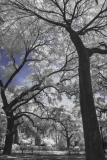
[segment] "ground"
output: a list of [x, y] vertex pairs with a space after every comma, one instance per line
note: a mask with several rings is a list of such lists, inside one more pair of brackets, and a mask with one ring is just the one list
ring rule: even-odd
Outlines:
[[13, 160], [11, 159], [15, 160], [13, 159], [18, 160], [72, 160], [70, 159], [75, 160], [85, 160], [84, 156], [82, 155], [74, 155], [66, 156], [68, 155], [64, 156], [59, 155], [55, 156], [57, 155], [51, 155], [53, 156], [49, 155], [45, 156], [47, 155], [43, 156], [39, 155], [32, 155], [34, 156], [26, 154], [24, 155], [18, 155], [6, 156], [2, 156], [1, 155], [0, 160], [7, 160], [5, 159], [9, 160]]
[[13, 152], [15, 153], [11, 153], [13, 154], [9, 156], [10, 155], [2, 155], [1, 153], [0, 158], [0, 160], [72, 160], [70, 159], [75, 160], [85, 160], [85, 154], [81, 153], [82, 154], [71, 153], [70, 155], [65, 151], [39, 151], [37, 152], [32, 153], [34, 154], [30, 153], [27, 153], [27, 152], [23, 154], [20, 152], [21, 153], [16, 152], [18, 153]]
[[[11, 154], [13, 155], [8, 156], [10, 155], [4, 155], [0, 154], [0, 160], [85, 160], [85, 154], [83, 153], [71, 153], [70, 155], [65, 151], [36, 151], [38, 152], [34, 152], [33, 154], [29, 152], [29, 153], [27, 152], [23, 154], [21, 152], [17, 152], [17, 153], [15, 152]], [[106, 157], [107, 159], [107, 156]]]
[[18, 160], [72, 160], [70, 159], [75, 160], [85, 160], [84, 156], [82, 155], [74, 155], [66, 156], [68, 155], [64, 156], [59, 156], [61, 155], [55, 156], [56, 155], [52, 156], [54, 155], [50, 156], [52, 155], [43, 156], [33, 155], [34, 156], [30, 155], [25, 155], [27, 154], [23, 155], [19, 155], [5, 156], [0, 156], [0, 160], [7, 160], [5, 159], [9, 160], [13, 160], [11, 159], [15, 160], [13, 159]]

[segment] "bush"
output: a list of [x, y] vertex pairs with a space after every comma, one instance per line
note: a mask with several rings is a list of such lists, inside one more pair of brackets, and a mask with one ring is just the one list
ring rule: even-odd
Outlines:
[[57, 149], [60, 150], [65, 150], [66, 148], [65, 142], [62, 140], [60, 140], [57, 144]]
[[85, 150], [85, 145], [82, 143], [79, 144], [80, 150]]
[[20, 145], [14, 144], [12, 146], [12, 150], [20, 150]]
[[5, 144], [4, 143], [0, 143], [0, 151], [4, 149]]

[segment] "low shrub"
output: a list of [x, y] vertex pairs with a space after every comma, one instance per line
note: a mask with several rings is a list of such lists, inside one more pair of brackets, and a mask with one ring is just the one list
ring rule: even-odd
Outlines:
[[56, 145], [58, 150], [65, 150], [66, 148], [65, 142], [62, 140], [61, 140], [56, 144], [58, 145]]
[[20, 145], [16, 144], [13, 144], [12, 146], [12, 150], [20, 150]]

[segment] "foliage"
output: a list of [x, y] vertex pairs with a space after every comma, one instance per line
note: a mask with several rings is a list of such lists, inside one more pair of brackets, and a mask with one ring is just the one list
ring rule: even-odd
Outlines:
[[15, 151], [20, 150], [20, 145], [14, 144], [12, 146], [12, 150]]
[[[28, 103], [32, 99], [36, 104], [45, 108], [45, 104], [42, 97], [46, 97], [49, 106], [51, 102], [51, 106], [55, 104], [54, 98], [61, 102], [61, 93], [65, 91], [69, 99], [71, 96], [77, 94], [75, 98], [78, 98], [79, 88], [74, 88], [76, 83], [72, 84], [74, 81], [73, 77], [77, 77], [79, 71], [80, 102], [82, 116], [83, 120], [84, 132], [86, 143], [86, 159], [94, 159], [98, 152], [97, 159], [104, 159], [104, 154], [101, 147], [101, 140], [96, 116], [91, 84], [90, 69], [90, 60], [95, 61], [96, 57], [98, 58], [95, 53], [101, 54], [100, 59], [102, 54], [107, 54], [106, 36], [107, 24], [106, 18], [107, 14], [106, 2], [107, 1], [103, 0], [98, 3], [98, 1], [93, 1], [79, 0], [71, 1], [69, 0], [65, 1], [61, 0], [39, 1], [30, 0], [26, 1], [16, 0], [18, 1], [11, 0], [7, 1], [5, 0], [1, 0], [2, 7], [1, 10], [1, 30], [1, 44], [4, 49], [9, 51], [8, 55], [13, 60], [8, 65], [8, 69], [1, 65], [1, 69], [4, 73], [2, 78], [8, 78], [8, 80], [3, 86], [2, 80], [0, 85], [2, 89], [1, 88], [1, 93], [5, 112], [7, 108], [12, 109], [15, 111], [22, 105]], [[20, 88], [14, 98], [12, 102], [8, 105], [4, 89], [5, 88], [9, 87], [9, 84], [24, 65], [26, 61], [30, 61], [33, 60], [34, 62], [30, 62], [29, 65], [31, 69], [34, 73], [29, 76], [29, 78], [33, 84], [32, 86], [28, 85]], [[21, 107], [21, 112], [16, 113], [16, 119], [20, 118], [23, 116], [29, 117], [27, 112], [22, 112], [23, 109]], [[21, 55], [21, 65], [18, 65], [14, 56], [13, 57], [14, 53]], [[53, 76], [56, 72], [58, 77], [58, 83], [55, 82]], [[3, 44], [5, 38], [9, 43], [7, 46], [7, 42]], [[9, 42], [11, 33], [15, 33], [14, 34]], [[35, 63], [35, 58], [39, 57], [36, 61], [42, 63]], [[19, 42], [21, 42], [20, 49], [17, 44]], [[23, 58], [23, 51], [26, 54]], [[97, 137], [94, 142], [93, 137]], [[93, 150], [93, 154], [89, 152]], [[54, 89], [56, 91], [53, 93], [52, 93]], [[7, 73], [10, 72], [11, 76]], [[41, 70], [42, 67], [45, 70]], [[96, 146], [97, 142], [98, 144], [97, 148]], [[49, 69], [46, 68], [49, 66]], [[7, 115], [10, 113], [6, 113]], [[89, 133], [91, 130], [91, 134]]]
[[65, 150], [66, 148], [66, 144], [64, 140], [62, 139], [61, 138], [57, 144], [58, 151], [59, 150]]
[[5, 136], [7, 131], [6, 130], [6, 117], [4, 113], [2, 111], [0, 114], [0, 141], [2, 141]]
[[59, 135], [63, 136], [63, 139], [65, 139], [65, 144], [67, 145], [68, 149], [70, 145], [74, 143], [75, 140], [81, 141], [82, 140], [83, 142], [83, 134], [82, 127], [81, 116], [79, 119], [78, 114], [78, 113], [80, 109], [78, 109], [78, 106], [76, 109], [72, 107], [68, 109], [67, 110], [66, 106], [60, 106], [59, 108], [57, 107], [52, 107], [54, 108], [50, 109], [50, 113], [49, 118], [53, 120], [53, 127], [58, 133], [59, 131]]
[[[52, 29], [47, 28], [48, 27], [41, 26], [41, 21], [37, 20], [35, 23], [35, 26], [28, 27], [30, 21], [30, 23], [35, 19], [31, 18], [31, 20], [25, 18], [25, 21], [19, 19], [9, 30], [9, 32], [4, 33], [7, 29], [6, 24], [3, 24], [3, 27], [1, 29], [1, 45], [4, 51], [1, 56], [1, 59], [5, 57], [8, 61], [7, 66], [4, 64], [0, 66], [1, 76], [0, 86], [1, 88], [2, 107], [7, 117], [12, 117], [11, 118], [14, 123], [14, 128], [10, 131], [13, 135], [17, 127], [24, 122], [22, 117], [26, 117], [33, 123], [32, 116], [36, 116], [42, 118], [33, 112], [29, 106], [33, 106], [32, 107], [34, 111], [35, 106], [41, 108], [45, 108], [46, 106], [55, 105], [56, 101], [61, 101], [61, 94], [66, 92], [70, 99], [75, 93], [75, 89], [72, 93], [68, 89], [70, 84], [72, 83], [71, 80], [72, 74], [67, 75], [67, 70], [69, 73], [69, 69], [67, 63], [72, 56], [72, 60], [76, 58], [70, 52], [65, 50], [68, 48], [68, 43], [65, 48], [60, 49], [60, 44], [54, 44], [54, 41], [57, 42], [59, 41], [58, 36], [50, 34], [51, 29], [54, 33], [53, 27]], [[21, 86], [15, 84], [15, 81], [20, 74], [24, 67], [27, 67], [31, 72], [25, 76], [26, 80], [21, 82]], [[68, 78], [69, 82], [65, 85], [64, 83]], [[61, 54], [62, 50], [65, 52], [65, 55]], [[57, 46], [55, 51], [53, 46]], [[58, 77], [58, 81], [56, 81], [57, 75]], [[8, 125], [6, 130], [9, 130]], [[29, 36], [29, 41], [27, 40]], [[24, 28], [22, 27], [24, 24]], [[13, 116], [14, 114], [14, 118], [12, 118]], [[64, 39], [61, 40], [64, 41]], [[72, 88], [73, 90], [73, 85]]]

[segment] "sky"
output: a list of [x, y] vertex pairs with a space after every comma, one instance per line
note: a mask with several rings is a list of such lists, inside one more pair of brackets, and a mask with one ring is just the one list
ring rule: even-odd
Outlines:
[[[26, 63], [19, 73], [15, 76], [17, 77], [12, 81], [12, 84], [19, 85], [23, 85], [23, 82], [26, 80], [27, 76], [31, 73], [31, 69], [30, 71], [29, 68], [27, 64], [28, 63]], [[7, 54], [4, 54], [4, 50], [0, 50], [0, 57], [1, 57], [0, 61], [0, 65], [7, 66], [7, 65], [10, 60], [10, 58], [5, 55]], [[19, 64], [19, 58], [17, 55], [16, 59], [18, 64]], [[4, 78], [3, 80], [4, 84], [6, 81]], [[2, 75], [0, 71], [0, 79]]]

